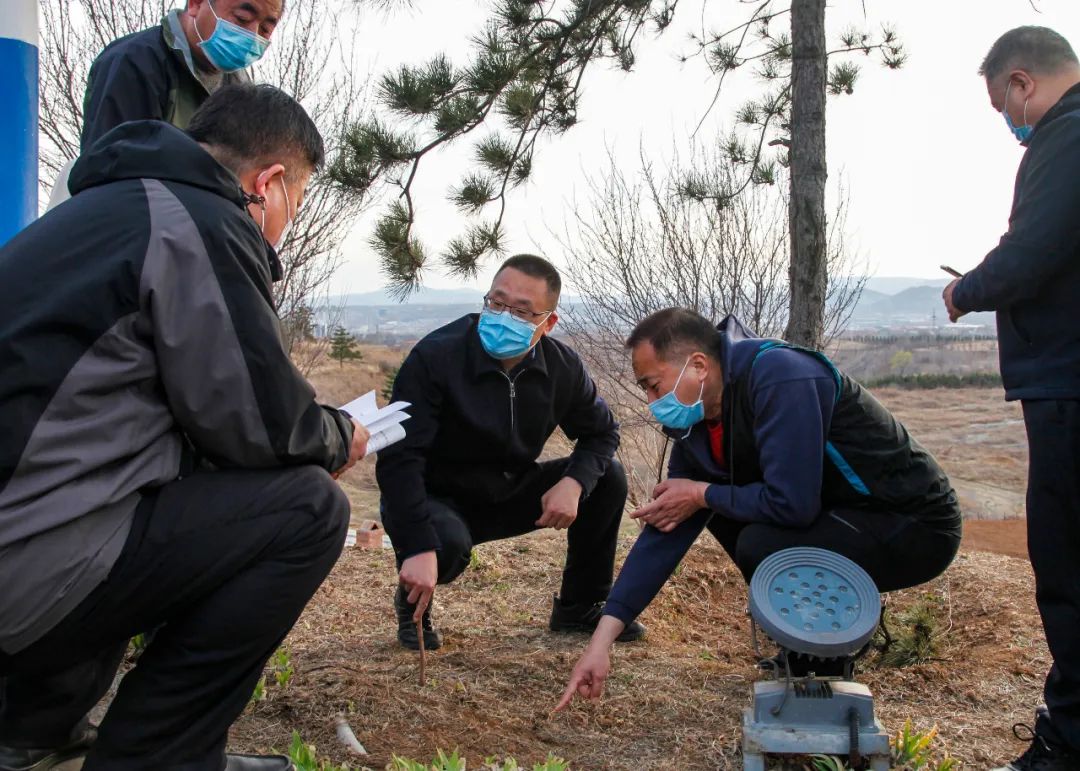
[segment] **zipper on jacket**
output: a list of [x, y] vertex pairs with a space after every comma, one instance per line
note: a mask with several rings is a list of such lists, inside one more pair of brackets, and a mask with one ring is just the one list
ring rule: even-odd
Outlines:
[[515, 428], [515, 409], [514, 407], [516, 395], [516, 390], [515, 383], [522, 373], [520, 372], [512, 378], [504, 370], [502, 374], [507, 379], [509, 387], [510, 421], [511, 436], [513, 436]]

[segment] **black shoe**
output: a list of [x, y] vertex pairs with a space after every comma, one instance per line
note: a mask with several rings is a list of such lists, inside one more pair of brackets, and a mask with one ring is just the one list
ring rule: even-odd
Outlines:
[[[407, 593], [403, 587], [399, 585], [394, 597], [394, 603], [398, 624], [398, 640], [403, 647], [413, 650], [419, 650], [419, 642], [416, 625], [412, 619], [416, 609], [415, 604], [407, 602]], [[432, 626], [430, 603], [423, 615], [422, 622], [424, 633], [424, 644], [426, 650], [438, 650], [442, 644], [441, 634]]]
[[[556, 632], [579, 633], [591, 634], [596, 628], [603, 614], [604, 602], [598, 602], [591, 604], [580, 604], [572, 605], [564, 603], [556, 594], [553, 598], [553, 605], [549, 625], [549, 629]], [[616, 639], [617, 642], [631, 642], [641, 639], [645, 633], [645, 627], [635, 620], [626, 626]]]
[[64, 762], [84, 757], [96, 738], [96, 729], [87, 726], [80, 737], [66, 745], [58, 748], [15, 748], [0, 746], [0, 771], [46, 771]]
[[1017, 759], [1007, 765], [997, 768], [992, 771], [1077, 771], [1080, 767], [1080, 756], [1069, 751], [1051, 744], [1043, 737], [1038, 734], [1028, 725], [1019, 723], [1013, 726], [1013, 733], [1020, 739], [1028, 738], [1021, 735], [1021, 730], [1030, 736], [1031, 743], [1026, 751]]
[[225, 771], [296, 771], [296, 767], [287, 756], [280, 755], [263, 756], [257, 755], [227, 754]]

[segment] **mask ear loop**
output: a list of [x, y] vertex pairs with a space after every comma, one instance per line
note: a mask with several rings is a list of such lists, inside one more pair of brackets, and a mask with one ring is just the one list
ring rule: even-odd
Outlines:
[[249, 193], [244, 190], [242, 197], [245, 204], [259, 204], [261, 211], [261, 217], [260, 230], [265, 230], [266, 202], [266, 197], [255, 193]]
[[[700, 386], [699, 395], [699, 399], [696, 401], [702, 401], [703, 397], [703, 388], [704, 384], [702, 380]], [[684, 440], [688, 438], [693, 428], [692, 424], [687, 430], [686, 434], [683, 435], [682, 439]]]

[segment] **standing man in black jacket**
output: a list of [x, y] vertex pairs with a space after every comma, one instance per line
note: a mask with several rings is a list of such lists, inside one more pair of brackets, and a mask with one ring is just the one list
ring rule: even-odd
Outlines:
[[[430, 619], [429, 605], [436, 583], [451, 583], [468, 565], [473, 544], [518, 536], [544, 527], [568, 531], [568, 549], [560, 594], [555, 598], [550, 621], [551, 630], [591, 632], [602, 615], [602, 602], [611, 587], [617, 536], [627, 492], [625, 473], [613, 456], [619, 444], [618, 426], [579, 357], [567, 345], [548, 336], [556, 323], [561, 280], [555, 266], [535, 255], [509, 257], [496, 274], [480, 315], [470, 314], [429, 334], [414, 347], [396, 377], [392, 398], [412, 403], [407, 439], [379, 453], [376, 468], [382, 499], [384, 523], [398, 556], [401, 583], [394, 597], [400, 644], [411, 649], [420, 647], [416, 629], [422, 607], [425, 648], [437, 649], [442, 642]], [[570, 457], [541, 462], [537, 460], [556, 427], [577, 443]], [[620, 640], [639, 639], [644, 629], [636, 624], [625, 629]]]
[[998, 771], [1074, 771], [1080, 767], [1080, 378], [1080, 328], [1075, 311], [1080, 300], [1080, 62], [1067, 41], [1055, 31], [1040, 27], [1019, 27], [996, 40], [981, 68], [993, 108], [1001, 113], [1013, 134], [1027, 149], [1019, 167], [1008, 231], [980, 265], [944, 289], [944, 302], [953, 322], [969, 311], [997, 311], [1000, 363], [1007, 400], [1021, 400], [1029, 444], [1029, 476], [1027, 496], [1028, 549], [1036, 579], [1036, 596], [1053, 662], [1045, 687], [1046, 706], [1038, 708], [1033, 742], [1023, 756]]

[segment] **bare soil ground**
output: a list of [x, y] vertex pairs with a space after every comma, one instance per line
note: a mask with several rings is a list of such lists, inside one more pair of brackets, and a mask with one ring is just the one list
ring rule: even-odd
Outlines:
[[[233, 728], [231, 747], [253, 751], [286, 747], [293, 728], [333, 761], [382, 768], [393, 754], [429, 759], [437, 748], [462, 749], [476, 766], [485, 755], [514, 754], [520, 761], [539, 762], [551, 752], [570, 760], [574, 769], [741, 769], [738, 726], [756, 676], [743, 581], [721, 549], [705, 536], [642, 619], [650, 629], [646, 641], [617, 647], [608, 692], [602, 702], [575, 706], [567, 714], [549, 715], [586, 640], [548, 633], [546, 624], [565, 549], [565, 537], [547, 530], [518, 540], [479, 546], [477, 566], [437, 593], [436, 619], [447, 639], [443, 649], [429, 655], [427, 686], [418, 686], [418, 655], [396, 647], [391, 597], [397, 579], [390, 551], [348, 549], [288, 639], [295, 675], [284, 689], [271, 684], [267, 699], [249, 709]], [[984, 768], [1015, 757], [1023, 748], [1008, 731], [1013, 722], [1030, 720], [1049, 660], [1033, 598], [1033, 578], [1022, 547], [1023, 520], [996, 521], [1021, 514], [1026, 456], [1018, 409], [1004, 404], [997, 390], [941, 390], [933, 391], [882, 391], [878, 395], [952, 474], [969, 515], [986, 521], [970, 522], [963, 551], [945, 575], [926, 586], [892, 594], [889, 612], [899, 618], [907, 606], [930, 599], [938, 609], [941, 649], [931, 662], [904, 668], [886, 667], [871, 654], [858, 678], [873, 688], [881, 720], [893, 734], [909, 717], [919, 729], [938, 725], [944, 745], [969, 768]], [[369, 463], [344, 479], [357, 517], [372, 516], [377, 500]], [[344, 714], [371, 755], [366, 759], [352, 758], [334, 737], [334, 719]], [[343, 387], [332, 369], [314, 373], [315, 383], [343, 402], [363, 389]], [[627, 521], [620, 540], [620, 561], [636, 536], [636, 527]], [[366, 388], [379, 379], [378, 367], [369, 361], [362, 372]]]
[[[555, 533], [540, 533], [517, 541], [480, 546], [481, 565], [438, 593], [437, 620], [447, 639], [444, 649], [429, 655], [427, 687], [418, 686], [418, 656], [396, 647], [390, 600], [395, 580], [390, 552], [349, 549], [288, 639], [296, 675], [285, 689], [270, 685], [268, 699], [253, 708], [234, 726], [231, 746], [251, 750], [285, 746], [295, 728], [326, 757], [355, 764], [333, 736], [334, 717], [344, 714], [371, 755], [364, 763], [381, 769], [393, 753], [429, 759], [437, 748], [459, 748], [476, 762], [491, 754], [512, 754], [522, 761], [539, 762], [551, 751], [569, 760], [578, 769], [739, 769], [739, 719], [756, 677], [743, 581], [719, 547], [703, 539], [643, 618], [650, 631], [645, 641], [617, 647], [609, 689], [602, 702], [575, 706], [567, 714], [549, 716], [585, 639], [548, 633], [546, 622], [565, 544]], [[1000, 555], [964, 551], [945, 576], [922, 588], [897, 593], [889, 600], [892, 614], [930, 594], [940, 603], [941, 652], [932, 662], [900, 669], [883, 666], [871, 658], [859, 677], [875, 691], [880, 719], [893, 733], [908, 718], [924, 729], [936, 724], [949, 751], [975, 768], [1014, 757], [1021, 748], [1008, 731], [1013, 722], [1027, 719], [1039, 696], [1048, 658], [1032, 599], [1032, 579], [1025, 561]], [[635, 536], [631, 525], [621, 538], [624, 551]]]

